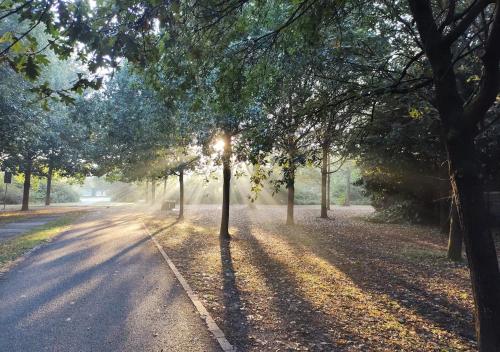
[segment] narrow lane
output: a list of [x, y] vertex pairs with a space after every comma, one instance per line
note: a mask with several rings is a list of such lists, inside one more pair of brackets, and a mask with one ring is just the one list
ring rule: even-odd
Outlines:
[[210, 335], [185, 293], [143, 229], [133, 209], [114, 208], [88, 214], [71, 230], [35, 253], [0, 279], [0, 351], [190, 351], [220, 351], [216, 341]]

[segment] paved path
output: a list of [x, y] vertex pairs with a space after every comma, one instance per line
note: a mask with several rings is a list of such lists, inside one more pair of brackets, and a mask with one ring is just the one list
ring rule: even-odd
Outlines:
[[3, 224], [0, 223], [0, 241], [9, 239], [23, 234], [33, 229], [44, 225], [51, 221], [57, 220], [61, 215], [55, 215], [53, 216], [38, 216], [11, 222]]
[[146, 235], [132, 210], [109, 209], [87, 215], [71, 230], [35, 253], [4, 276], [0, 281], [0, 350], [12, 352], [45, 351], [135, 351], [184, 351], [188, 352], [205, 351], [221, 351], [193, 306], [152, 242]]

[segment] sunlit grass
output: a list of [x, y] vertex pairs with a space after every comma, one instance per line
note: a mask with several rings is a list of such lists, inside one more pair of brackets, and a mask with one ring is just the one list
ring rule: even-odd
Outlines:
[[10, 262], [16, 259], [31, 249], [40, 244], [48, 241], [57, 235], [69, 229], [71, 224], [79, 218], [84, 212], [74, 212], [69, 214], [65, 215], [58, 219], [36, 228], [23, 235], [4, 241], [0, 242], [0, 271], [6, 268]]
[[0, 213], [0, 225], [5, 224], [19, 220], [24, 219], [30, 218], [34, 216], [32, 213], [27, 213], [29, 214], [18, 212], [10, 212], [6, 213]]
[[37, 208], [31, 209], [27, 211], [15, 210], [0, 211], [0, 225], [15, 221], [26, 219], [33, 218], [40, 216], [47, 216], [64, 213], [69, 213], [73, 212], [78, 211], [83, 208], [76, 209], [73, 207], [59, 207], [49, 207]]

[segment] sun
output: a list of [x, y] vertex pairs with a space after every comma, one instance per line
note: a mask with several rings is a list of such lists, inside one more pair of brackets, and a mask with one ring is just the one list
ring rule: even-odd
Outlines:
[[214, 143], [213, 148], [216, 152], [223, 152], [225, 144], [225, 142], [221, 139], [219, 139]]

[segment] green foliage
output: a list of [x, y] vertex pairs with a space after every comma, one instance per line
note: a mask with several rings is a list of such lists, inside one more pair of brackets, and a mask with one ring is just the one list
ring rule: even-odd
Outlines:
[[[72, 101], [73, 97], [70, 93], [65, 93], [62, 98], [54, 98], [50, 100], [45, 100], [39, 105], [38, 96], [32, 91], [41, 88], [51, 90], [60, 90], [73, 80], [78, 78], [79, 69], [73, 60], [62, 61], [57, 58], [52, 51], [47, 49], [44, 53], [46, 61], [44, 71], [39, 73], [36, 79], [29, 80], [0, 62], [0, 70], [2, 77], [0, 84], [1, 97], [0, 102], [0, 121], [2, 136], [0, 143], [0, 163], [3, 170], [7, 168], [19, 175], [25, 173], [29, 167], [34, 176], [45, 178], [50, 173], [68, 177], [78, 177], [88, 172], [90, 167], [85, 157], [86, 149], [86, 136], [87, 132], [84, 127], [71, 120], [68, 107], [64, 101]], [[56, 202], [74, 202], [79, 200], [78, 196], [71, 188], [58, 184], [54, 184], [55, 188], [52, 193], [52, 200]], [[33, 176], [32, 181], [33, 193], [30, 200], [37, 203], [45, 197], [45, 188], [38, 187], [38, 178]], [[17, 193], [14, 186], [9, 193], [8, 201], [14, 203], [20, 203], [20, 188]], [[44, 36], [33, 30], [33, 34]]]
[[171, 114], [158, 94], [145, 85], [143, 77], [133, 71], [132, 66], [123, 66], [107, 84], [107, 90], [78, 99], [72, 112], [73, 121], [77, 121], [83, 125], [90, 131], [89, 140], [88, 157], [97, 167], [93, 172], [98, 175], [109, 174], [109, 177], [129, 181], [139, 180], [145, 178], [158, 177], [166, 175], [162, 163], [162, 156], [166, 158], [167, 150], [179, 140], [178, 125], [174, 124]]
[[376, 216], [378, 220], [385, 219], [390, 222], [400, 220], [418, 222], [439, 222], [439, 200], [448, 196], [449, 192], [449, 184], [447, 180], [446, 157], [444, 149], [439, 139], [439, 129], [433, 114], [429, 112], [416, 119], [409, 116], [405, 101], [397, 101], [393, 100], [389, 103], [378, 105], [373, 121], [368, 125], [363, 127], [363, 133], [362, 138], [353, 140], [350, 146], [352, 155], [356, 155], [361, 169], [362, 178], [358, 183], [364, 186], [376, 209], [381, 213]]
[[[51, 198], [53, 203], [68, 203], [79, 202], [80, 196], [73, 186], [69, 184], [69, 180], [56, 177], [52, 182], [52, 187]], [[13, 178], [13, 183], [8, 185], [7, 189], [6, 204], [20, 204], [22, 200], [22, 195], [24, 178], [20, 175]], [[32, 177], [31, 188], [30, 202], [41, 204], [45, 201], [46, 183], [46, 177]], [[0, 203], [3, 204], [5, 187], [4, 184], [0, 191]]]
[[[356, 182], [366, 188], [377, 209], [408, 214], [420, 221], [434, 221], [436, 200], [448, 194], [447, 183], [441, 182], [445, 159], [436, 110], [429, 100], [430, 68], [415, 39], [406, 2], [383, 2], [373, 7], [354, 1], [331, 2], [325, 1], [242, 1], [231, 5], [205, 0], [195, 2], [179, 1], [164, 3], [156, 1], [89, 2], [65, 3], [48, 12], [45, 1], [23, 3], [13, 0], [2, 3], [2, 11], [15, 11], [0, 27], [1, 68], [8, 78], [1, 86], [1, 131], [7, 138], [0, 140], [1, 156], [5, 164], [22, 173], [27, 161], [34, 161], [36, 175], [46, 175], [50, 164], [63, 175], [106, 174], [109, 179], [129, 181], [159, 179], [187, 170], [221, 165], [223, 153], [214, 151], [214, 142], [225, 135], [232, 143], [230, 162], [246, 162], [253, 165], [253, 188], [256, 192], [266, 186], [278, 190], [289, 183], [306, 166], [319, 166], [323, 147], [339, 157], [354, 159], [361, 170], [362, 180]], [[457, 79], [463, 96], [473, 97], [480, 81], [481, 69], [472, 50], [456, 60]], [[498, 147], [493, 136], [480, 140], [485, 163], [493, 165]], [[110, 74], [103, 84], [88, 73], [103, 69]], [[43, 100], [43, 110], [29, 104], [35, 96], [55, 98]], [[305, 202], [314, 201], [305, 194], [297, 186], [297, 198]], [[22, 79], [6, 67], [7, 63], [30, 79]], [[352, 187], [353, 197], [363, 198], [357, 187]], [[332, 199], [341, 202], [343, 193], [335, 193]], [[275, 168], [281, 172], [280, 178], [268, 172]], [[487, 173], [491, 185], [496, 174], [492, 171]], [[23, 94], [14, 94], [15, 87], [22, 87]], [[87, 88], [103, 88], [91, 93]], [[76, 65], [73, 58], [86, 66]]]
[[392, 196], [391, 203], [383, 207], [378, 207], [377, 212], [367, 218], [369, 220], [376, 223], [420, 223], [424, 220], [420, 216], [419, 209], [415, 201], [407, 200], [402, 197], [399, 200]]
[[67, 13], [66, 4], [59, 4], [55, 7], [44, 1], [4, 1], [1, 6], [2, 14], [0, 25], [0, 66], [8, 67], [32, 83], [30, 91], [42, 99], [42, 106], [48, 110], [49, 99], [70, 104], [73, 100], [72, 93], [80, 93], [86, 88], [97, 89], [102, 85], [102, 79], [98, 77], [93, 78], [80, 72], [75, 79], [64, 82], [64, 87], [54, 87], [42, 79], [47, 69], [58, 61], [65, 61], [77, 58], [82, 62], [86, 60], [83, 52], [75, 54], [75, 45], [82, 33], [71, 31], [75, 27], [82, 26], [82, 21], [87, 20], [84, 13], [89, 9], [83, 1], [77, 8], [70, 6], [76, 13]]
[[[80, 200], [80, 196], [76, 190], [70, 185], [65, 182], [54, 182], [52, 186], [51, 197], [51, 203], [78, 203]], [[32, 199], [35, 202], [43, 203], [45, 199], [46, 183], [44, 182], [43, 186], [38, 188], [36, 192], [33, 194]]]

